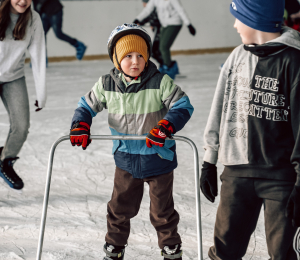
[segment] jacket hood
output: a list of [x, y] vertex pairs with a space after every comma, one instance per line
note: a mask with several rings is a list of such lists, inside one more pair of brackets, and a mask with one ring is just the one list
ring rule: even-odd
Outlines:
[[[148, 80], [156, 74], [158, 73], [160, 74], [156, 66], [153, 62], [149, 60], [148, 63], [148, 65], [142, 73], [141, 78], [141, 82], [135, 84], [138, 84], [138, 88], [142, 87]], [[119, 76], [120, 72], [117, 68], [113, 68], [110, 72], [110, 75], [112, 78], [122, 91], [122, 92], [126, 92], [127, 91], [125, 90], [130, 88], [130, 85], [127, 89], [122, 80]]]
[[283, 26], [281, 30], [281, 36], [276, 38], [277, 39], [272, 40], [260, 45], [244, 45], [244, 49], [251, 52], [252, 53], [257, 56], [262, 57], [263, 57], [275, 54], [289, 47], [291, 47], [300, 50], [300, 33], [297, 31], [291, 28], [284, 26]]
[[300, 32], [297, 31], [289, 27], [285, 26], [283, 26], [281, 32], [281, 36], [273, 40], [266, 43], [267, 44], [274, 44], [272, 43], [282, 44], [296, 49], [300, 50]]

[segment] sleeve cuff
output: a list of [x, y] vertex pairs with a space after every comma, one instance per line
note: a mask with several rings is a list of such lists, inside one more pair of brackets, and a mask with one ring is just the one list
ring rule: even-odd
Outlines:
[[216, 151], [210, 150], [206, 150], [204, 156], [203, 161], [205, 161], [212, 164], [217, 164], [218, 158], [218, 152]]

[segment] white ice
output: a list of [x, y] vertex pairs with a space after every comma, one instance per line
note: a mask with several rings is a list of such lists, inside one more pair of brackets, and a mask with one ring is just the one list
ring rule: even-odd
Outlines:
[[[68, 135], [72, 116], [80, 97], [90, 90], [100, 76], [108, 73], [113, 65], [108, 59], [101, 61], [91, 61], [50, 63], [47, 72], [48, 100], [45, 108], [37, 114], [34, 110], [35, 92], [31, 69], [26, 64], [26, 77], [30, 101], [31, 123], [29, 135], [19, 155], [20, 159], [15, 163], [15, 168], [24, 181], [25, 185], [22, 196], [16, 193], [4, 185], [0, 185], [0, 260], [35, 259], [37, 247], [49, 152], [52, 143], [62, 136]], [[112, 142], [94, 140], [86, 151], [70, 145], [69, 140], [58, 145], [55, 154], [42, 260], [102, 259], [104, 255], [102, 250], [106, 229], [106, 205], [110, 198], [112, 191], [115, 165], [111, 153]], [[174, 57], [178, 62], [181, 74], [187, 77], [176, 78], [176, 83], [186, 91], [195, 109], [193, 116], [183, 130], [177, 133], [193, 140], [198, 148], [201, 164], [203, 153], [203, 133], [219, 73], [219, 65], [224, 62], [229, 53], [213, 54]], [[188, 144], [177, 142], [179, 166], [175, 171], [174, 194], [175, 206], [181, 217], [179, 229], [183, 242], [184, 260], [197, 259], [197, 248], [193, 154]], [[148, 259], [162, 259], [157, 243], [156, 233], [149, 220], [149, 190], [146, 184], [140, 212], [131, 222], [131, 232], [126, 250], [125, 259], [139, 260]], [[207, 252], [213, 241], [213, 231], [219, 196], [213, 205], [201, 195], [204, 260], [208, 259]], [[256, 230], [251, 239], [245, 260], [268, 259], [264, 231], [263, 218], [261, 214]], [[95, 116], [91, 130], [93, 135], [103, 135], [110, 134], [107, 123], [107, 110]], [[4, 144], [9, 127], [8, 115], [1, 101], [0, 103], [0, 145]], [[223, 167], [218, 163], [218, 171], [220, 175]]]

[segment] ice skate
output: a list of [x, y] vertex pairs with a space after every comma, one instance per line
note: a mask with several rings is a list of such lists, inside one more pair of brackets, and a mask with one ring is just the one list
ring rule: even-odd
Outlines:
[[[19, 157], [14, 157], [16, 158], [7, 158], [2, 161], [0, 159], [0, 176], [4, 181], [5, 183], [9, 185], [9, 187], [16, 191], [21, 193], [21, 191], [24, 186], [24, 184], [22, 180], [13, 169], [13, 165], [18, 158], [19, 160]], [[4, 147], [0, 147], [0, 155], [1, 155], [3, 148]]]
[[172, 78], [173, 79], [175, 79], [175, 76], [179, 74], [179, 71], [178, 66], [176, 61], [172, 61], [171, 66], [169, 67], [165, 65], [162, 65], [159, 69], [160, 72], [164, 74], [166, 74]]
[[164, 255], [164, 260], [173, 259], [183, 260], [182, 259], [182, 255], [181, 244], [175, 244], [177, 245], [170, 246], [166, 246], [162, 249], [161, 254], [163, 257]]
[[76, 46], [75, 44], [76, 52], [76, 58], [79, 60], [81, 60], [83, 57], [86, 50], [87, 46], [82, 43], [83, 42], [77, 41]]
[[170, 69], [172, 69], [175, 75], [180, 74], [177, 62], [176, 61], [172, 61]]
[[106, 256], [102, 259], [105, 260], [122, 260], [124, 259], [125, 247], [126, 246], [114, 246], [108, 243], [105, 243], [103, 249], [106, 254]]

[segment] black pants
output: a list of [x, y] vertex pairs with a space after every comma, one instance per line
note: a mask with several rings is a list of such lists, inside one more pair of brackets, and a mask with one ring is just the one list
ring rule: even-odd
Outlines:
[[73, 46], [75, 46], [77, 42], [77, 40], [69, 36], [62, 32], [63, 10], [62, 12], [62, 10], [57, 13], [51, 16], [49, 16], [44, 13], [41, 14], [42, 24], [43, 22], [43, 27], [46, 37], [46, 35], [51, 27], [52, 27], [55, 34], [58, 39], [65, 41], [69, 43]]
[[171, 54], [170, 49], [178, 34], [182, 26], [183, 25], [168, 25], [170, 26], [160, 28], [160, 38], [159, 49], [161, 53], [164, 65], [170, 67], [172, 63], [171, 58]]
[[210, 247], [209, 254], [210, 259], [219, 260], [240, 260], [245, 255], [251, 235], [254, 232], [262, 205], [264, 206], [265, 228], [268, 251], [271, 260], [297, 260], [297, 255], [293, 248], [293, 242], [297, 229], [292, 226], [291, 220], [285, 217], [285, 210], [288, 199], [294, 186], [293, 182], [277, 180], [272, 180], [253, 178], [244, 178], [232, 177], [224, 174], [220, 176], [222, 181], [220, 202], [217, 213], [214, 235], [214, 246]]
[[153, 42], [152, 52], [152, 56], [160, 65], [161, 67], [164, 64], [161, 53], [159, 48], [160, 42], [160, 26], [156, 26], [154, 30], [155, 34]]

